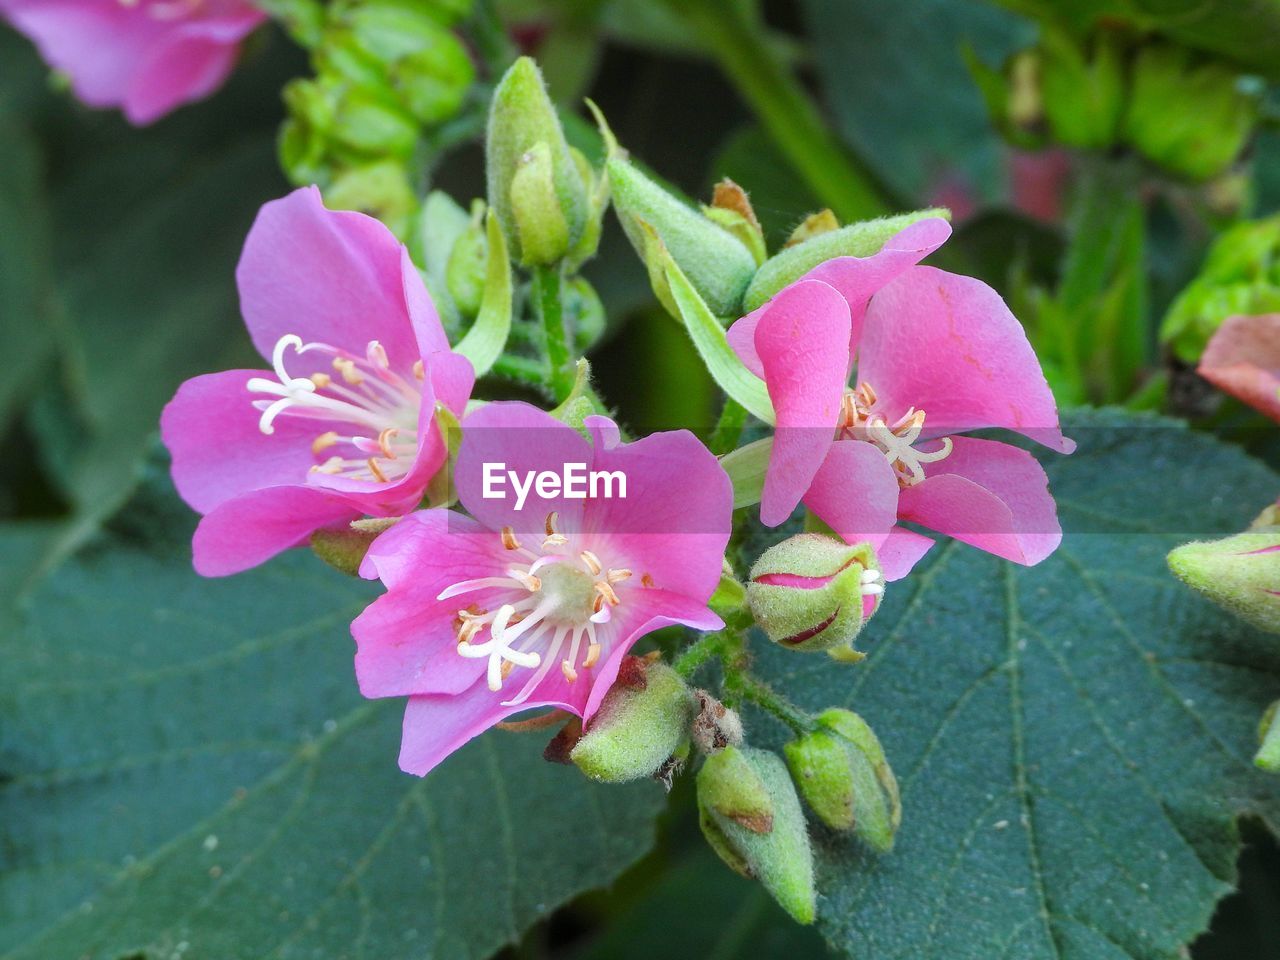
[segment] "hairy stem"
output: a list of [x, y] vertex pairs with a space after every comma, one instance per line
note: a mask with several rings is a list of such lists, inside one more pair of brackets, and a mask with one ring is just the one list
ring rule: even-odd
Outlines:
[[550, 369], [550, 385], [553, 398], [558, 402], [563, 401], [573, 389], [575, 374], [571, 361], [565, 324], [562, 294], [562, 272], [560, 267], [534, 266], [532, 274], [532, 292], [534, 307], [543, 325], [546, 353]]

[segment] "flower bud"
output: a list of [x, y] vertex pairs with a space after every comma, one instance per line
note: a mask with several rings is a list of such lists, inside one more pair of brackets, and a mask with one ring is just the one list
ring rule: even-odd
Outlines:
[[600, 339], [606, 330], [607, 320], [605, 308], [596, 290], [585, 277], [575, 276], [566, 280], [564, 286], [564, 308], [574, 335], [575, 353], [583, 354]]
[[479, 312], [485, 286], [488, 249], [485, 225], [485, 203], [477, 199], [473, 204], [469, 225], [458, 237], [449, 253], [445, 268], [445, 281], [449, 294], [463, 317], [472, 318]]
[[583, 234], [589, 203], [586, 185], [565, 139], [556, 111], [546, 92], [540, 72], [531, 58], [518, 58], [499, 83], [492, 98], [486, 142], [486, 168], [489, 202], [497, 215], [516, 261], [527, 264], [548, 264], [565, 255]]
[[310, 538], [310, 544], [314, 553], [326, 563], [343, 573], [358, 577], [361, 564], [372, 542], [384, 531], [395, 525], [399, 518], [375, 518], [354, 521], [349, 524], [324, 528], [314, 531]]
[[727, 230], [741, 241], [750, 251], [757, 265], [767, 260], [767, 251], [763, 230], [756, 216], [746, 191], [732, 180], [725, 178], [715, 185], [711, 205], [703, 207], [703, 214]]
[[1255, 766], [1267, 772], [1280, 774], [1280, 700], [1276, 700], [1265, 711], [1259, 725], [1258, 736], [1260, 747], [1254, 758]]
[[884, 244], [907, 226], [924, 219], [935, 218], [950, 219], [950, 212], [939, 207], [852, 224], [840, 229], [822, 232], [803, 242], [786, 248], [762, 264], [747, 288], [742, 304], [743, 313], [754, 310], [783, 289], [823, 262], [840, 256], [868, 257], [880, 251]]
[[875, 734], [861, 717], [848, 710], [833, 708], [818, 716], [819, 729], [785, 746], [784, 750], [791, 773], [801, 795], [821, 821], [833, 829], [852, 832], [872, 848], [883, 853], [892, 849], [895, 832], [901, 821], [901, 808], [896, 780]]
[[746, 588], [737, 578], [727, 558], [723, 561], [721, 578], [717, 587], [708, 602], [713, 611], [723, 618], [743, 608], [746, 603]]
[[1237, 223], [1222, 232], [1211, 246], [1200, 272], [1172, 304], [1162, 323], [1160, 338], [1171, 345], [1178, 358], [1189, 364], [1198, 361], [1213, 335], [1229, 316], [1280, 312], [1280, 214], [1263, 219]]
[[392, 159], [372, 163], [346, 170], [337, 175], [325, 192], [325, 202], [332, 209], [356, 210], [380, 219], [399, 237], [404, 238], [410, 231], [417, 204], [417, 199], [404, 166]]
[[616, 680], [570, 753], [570, 758], [588, 777], [605, 782], [623, 782], [652, 776], [687, 744], [687, 734], [695, 703], [692, 693], [675, 670], [660, 661], [648, 662], [640, 657], [629, 656], [624, 659]]
[[743, 747], [730, 747], [706, 759], [697, 777], [697, 797], [702, 831], [713, 849], [729, 867], [744, 876], [759, 880], [773, 897], [798, 923], [812, 923], [816, 911], [812, 852], [799, 800], [782, 759], [771, 752]]
[[[615, 150], [610, 155], [606, 165], [615, 211], [630, 241], [653, 277], [663, 274], [662, 268], [653, 262], [658, 250], [664, 247], [712, 312], [718, 316], [739, 316], [743, 293], [756, 271], [757, 263], [751, 251], [733, 232], [689, 206], [643, 173]], [[653, 245], [645, 229], [652, 231], [662, 243]]]
[[834, 213], [828, 207], [807, 216], [803, 221], [794, 228], [784, 245], [784, 249], [796, 246], [822, 234], [833, 232], [839, 229], [839, 223]]
[[1132, 66], [1132, 83], [1124, 131], [1126, 139], [1140, 152], [1169, 171], [1194, 180], [1207, 180], [1222, 172], [1238, 158], [1257, 121], [1259, 110], [1258, 96], [1242, 87], [1240, 73], [1225, 62], [1203, 61], [1202, 56], [1182, 46], [1151, 40], [1141, 48]]
[[1182, 581], [1230, 612], [1265, 631], [1280, 633], [1280, 526], [1260, 528], [1216, 541], [1190, 543], [1174, 549], [1167, 558], [1170, 568]]
[[841, 659], [862, 659], [851, 646], [866, 621], [875, 613], [885, 585], [873, 550], [868, 544], [848, 545], [839, 540], [815, 532], [795, 535], [768, 549], [756, 562], [751, 571], [747, 591], [748, 604], [755, 619], [771, 640], [789, 649], [805, 651], [829, 650]]

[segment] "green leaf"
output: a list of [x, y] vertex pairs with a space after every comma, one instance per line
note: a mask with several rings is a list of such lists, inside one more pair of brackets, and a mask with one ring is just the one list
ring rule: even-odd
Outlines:
[[660, 251], [663, 274], [677, 312], [707, 369], [721, 389], [759, 419], [767, 423], [774, 423], [774, 412], [764, 382], [745, 367], [729, 346], [724, 329], [675, 262], [664, 246]]
[[[252, 960], [364, 956], [390, 960], [486, 956], [577, 892], [609, 882], [649, 847], [663, 792], [653, 784], [609, 788], [591, 784], [574, 769], [544, 763], [540, 737], [494, 731], [462, 750], [424, 780], [396, 769], [403, 701], [364, 701], [353, 679], [348, 622], [376, 593], [370, 584], [338, 575], [302, 551], [235, 578], [203, 581], [189, 570], [190, 517], [162, 477], [155, 476], [103, 533], [40, 585], [22, 607], [23, 629], [0, 638], [0, 953], [7, 960], [184, 956], [189, 960]], [[26, 547], [0, 535], [0, 573], [10, 567], [8, 547]]]
[[720, 459], [721, 466], [729, 477], [733, 488], [735, 509], [759, 503], [762, 496], [765, 478], [774, 439], [770, 436], [747, 444], [732, 451]]
[[470, 361], [478, 378], [488, 373], [505, 347], [510, 332], [512, 313], [512, 282], [509, 256], [504, 236], [494, 213], [491, 209], [487, 215], [486, 230], [488, 253], [486, 263], [486, 279], [480, 307], [474, 323], [454, 349]]
[[[1067, 536], [1058, 552], [1035, 569], [1018, 567], [954, 542], [937, 547], [931, 564], [888, 589], [885, 604], [863, 633], [870, 657], [860, 666], [841, 666], [756, 643], [761, 671], [806, 709], [852, 706], [874, 727], [900, 780], [904, 817], [893, 854], [878, 858], [827, 832], [819, 834], [819, 925], [834, 947], [856, 958], [928, 960], [1010, 957], [1052, 960], [1174, 960], [1209, 921], [1216, 901], [1231, 888], [1240, 843], [1235, 818], [1248, 813], [1280, 825], [1280, 782], [1251, 768], [1258, 717], [1280, 690], [1280, 644], [1230, 618], [1174, 581], [1164, 564], [1167, 550], [1190, 537], [1241, 530], [1280, 487], [1280, 477], [1233, 448], [1167, 420], [1107, 412], [1076, 416], [1066, 428], [1081, 444], [1072, 457], [1044, 457]], [[767, 731], [757, 718], [753, 737]]]

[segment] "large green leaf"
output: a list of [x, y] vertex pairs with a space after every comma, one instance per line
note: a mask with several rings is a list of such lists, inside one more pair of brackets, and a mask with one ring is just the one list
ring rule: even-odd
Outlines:
[[[347, 623], [374, 594], [370, 585], [340, 576], [305, 553], [287, 556], [253, 572], [222, 581], [200, 580], [189, 567], [190, 518], [160, 478], [152, 478], [131, 504], [99, 535], [39, 586], [23, 606], [21, 631], [5, 630], [0, 648], [0, 955], [7, 960], [132, 957], [219, 960], [483, 957], [572, 895], [608, 882], [649, 847], [662, 794], [656, 784], [606, 788], [542, 760], [540, 737], [496, 732], [481, 738], [423, 780], [396, 769], [401, 703], [362, 701], [355, 688]], [[32, 539], [0, 535], [0, 571]]]
[[905, 815], [895, 851], [878, 859], [825, 832], [820, 838], [819, 924], [832, 945], [861, 960], [994, 960], [1005, 957], [1081, 960], [1173, 960], [1207, 924], [1216, 902], [1234, 883], [1238, 815], [1252, 814], [1280, 827], [1280, 783], [1250, 765], [1259, 713], [1280, 691], [1280, 644], [1243, 626], [1173, 581], [1164, 564], [1166, 551], [1185, 538], [1241, 529], [1280, 489], [1280, 477], [1228, 446], [1164, 420], [1097, 414], [1077, 417], [1067, 430], [1081, 442], [1076, 455], [1045, 457], [1067, 535], [1059, 552], [1035, 569], [1020, 568], [953, 542], [937, 548], [932, 564], [889, 590], [885, 605], [862, 636], [870, 657], [857, 667], [771, 649], [761, 655], [761, 669], [806, 708], [851, 705], [875, 727], [900, 778]]

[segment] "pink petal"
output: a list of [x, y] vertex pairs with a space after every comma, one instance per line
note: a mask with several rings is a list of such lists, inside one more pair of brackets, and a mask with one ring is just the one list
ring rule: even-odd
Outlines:
[[505, 569], [501, 535], [458, 513], [441, 509], [412, 512], [373, 541], [361, 566], [360, 574], [367, 579], [380, 579], [392, 591], [421, 581], [433, 583], [447, 579], [451, 582], [500, 575]]
[[[863, 320], [868, 300], [883, 286], [942, 245], [951, 234], [951, 226], [941, 218], [930, 218], [908, 226], [886, 242], [880, 251], [866, 258], [838, 257], [820, 264], [797, 281], [819, 280], [833, 287], [844, 297], [850, 308], [850, 357], [856, 354], [860, 340]], [[768, 302], [735, 323], [728, 331], [728, 341], [748, 369], [763, 378], [764, 368], [757, 350], [755, 332], [760, 319], [769, 307]]]
[[813, 281], [801, 281], [778, 293], [765, 308], [756, 327], [755, 344], [763, 365], [764, 377], [778, 420], [761, 502], [761, 521], [774, 527], [788, 518], [808, 488], [832, 444], [851, 358], [841, 346], [849, 341], [850, 321], [848, 304], [830, 285]]
[[338, 496], [300, 485], [272, 487], [251, 492], [221, 503], [202, 519], [193, 538], [194, 567], [199, 574], [210, 577], [230, 575], [253, 567], [287, 549], [305, 544], [312, 532], [323, 527], [348, 522], [359, 517], [359, 512]]
[[885, 541], [877, 549], [877, 558], [885, 579], [891, 582], [904, 578], [935, 543], [933, 539], [900, 526], [892, 530]]
[[1275, 420], [1280, 421], [1280, 313], [1254, 316], [1236, 316], [1227, 319], [1212, 337], [1201, 359], [1197, 372], [1208, 381]]
[[[620, 471], [626, 478], [626, 498], [595, 498], [586, 502], [582, 526], [591, 538], [593, 550], [608, 566], [631, 569], [634, 577], [625, 584], [639, 584], [647, 576], [654, 586], [705, 602], [719, 583], [723, 554], [729, 538], [732, 519], [732, 487], [717, 458], [688, 431], [657, 433], [635, 442], [606, 449], [597, 446], [591, 468], [597, 471]], [[597, 422], [597, 443], [608, 443], [608, 432]]]
[[[460, 419], [474, 382], [474, 372], [468, 360], [455, 353], [435, 353], [426, 358], [419, 410], [418, 446], [410, 469], [399, 479], [383, 482], [315, 472], [308, 473], [305, 478], [309, 485], [343, 494], [364, 512], [377, 517], [394, 516], [409, 512], [419, 506], [427, 486], [446, 461], [448, 454], [447, 445], [435, 416], [437, 399], [443, 402]], [[443, 398], [436, 395], [436, 389], [443, 390]], [[288, 419], [282, 416], [275, 423]]]
[[883, 453], [873, 444], [856, 440], [845, 440], [831, 444], [827, 457], [804, 498], [805, 505], [850, 544], [866, 542], [879, 549], [895, 525], [898, 512], [898, 485], [894, 472]]
[[1076, 445], [1061, 435], [1056, 406], [1035, 354], [1023, 330], [997, 293], [981, 281], [926, 267], [914, 267], [877, 293], [868, 307], [856, 379], [873, 387], [880, 400], [877, 408], [891, 424], [912, 406], [927, 412], [926, 435], [933, 437], [984, 427], [1002, 427], [1014, 430], [1058, 451], [1069, 454]]
[[909, 225], [892, 238], [875, 254], [867, 258], [841, 257], [830, 260], [814, 268], [803, 279], [821, 280], [838, 290], [849, 305], [851, 314], [850, 355], [855, 356], [859, 348], [867, 306], [874, 294], [941, 246], [951, 235], [951, 225], [941, 218], [929, 218]]
[[310, 448], [314, 438], [329, 429], [327, 422], [286, 417], [277, 418], [274, 435], [264, 435], [259, 428], [260, 412], [251, 405], [261, 395], [251, 394], [244, 385], [250, 378], [263, 376], [263, 371], [235, 370], [200, 376], [184, 382], [161, 415], [161, 435], [172, 456], [172, 476], [179, 493], [192, 508], [204, 514], [226, 500], [263, 487], [305, 483], [310, 467], [317, 462]]
[[[589, 468], [594, 456], [588, 442], [570, 427], [537, 408], [521, 402], [493, 402], [466, 416], [455, 476], [460, 501], [470, 514], [491, 530], [498, 531], [509, 525], [517, 532], [535, 536], [543, 532], [547, 516], [555, 511], [561, 532], [580, 530], [583, 502], [558, 496], [542, 497], [531, 486], [520, 510], [516, 510], [517, 497], [506, 471], [515, 471], [522, 486], [528, 474], [550, 471], [562, 476], [565, 463], [577, 463]], [[494, 498], [484, 497], [484, 464], [492, 464], [494, 472], [506, 478], [502, 485], [493, 484]]]
[[486, 673], [487, 659], [462, 657], [457, 651], [457, 636], [454, 622], [457, 610], [473, 600], [472, 596], [441, 601], [435, 598], [446, 585], [442, 580], [427, 578], [423, 582], [384, 594], [362, 612], [352, 624], [352, 634], [357, 644], [355, 670], [361, 694], [370, 698], [411, 695], [462, 693]]
[[402, 771], [423, 777], [456, 750], [470, 740], [512, 714], [538, 707], [544, 704], [528, 703], [517, 706], [502, 706], [502, 693], [491, 692], [482, 678], [462, 694], [417, 696], [410, 698], [405, 710], [399, 765]]
[[899, 513], [902, 518], [916, 522], [1001, 557], [1025, 565], [1035, 565], [1051, 554], [1061, 541], [1061, 530], [1044, 470], [1030, 453], [1003, 443], [958, 436], [949, 458], [926, 466], [926, 480], [901, 491]]
[[[433, 330], [434, 315], [427, 316], [422, 282], [395, 236], [378, 220], [357, 212], [326, 210], [316, 187], [305, 187], [263, 206], [249, 234], [236, 272], [244, 317], [255, 346], [268, 361], [279, 338], [292, 333], [309, 342], [323, 342], [363, 357], [370, 340], [380, 341], [394, 369], [403, 376], [411, 376], [413, 366], [423, 355], [418, 340], [448, 348], [442, 331]], [[290, 373], [297, 377], [328, 370], [328, 357], [314, 353], [291, 357]]]

